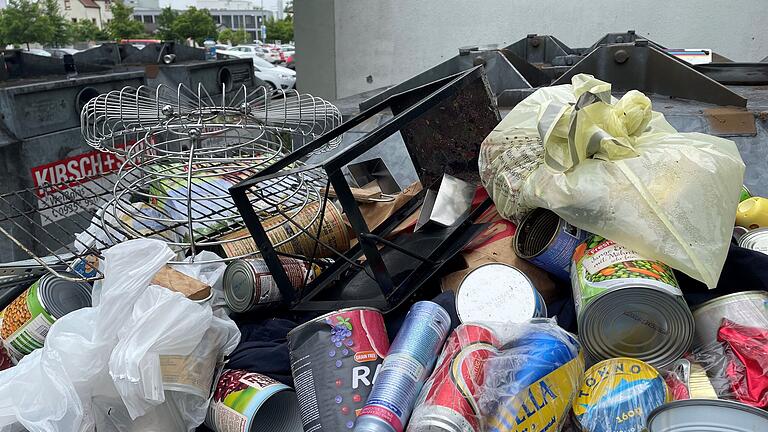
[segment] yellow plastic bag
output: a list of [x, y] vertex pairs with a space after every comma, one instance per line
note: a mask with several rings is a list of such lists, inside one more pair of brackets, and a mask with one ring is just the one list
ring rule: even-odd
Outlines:
[[639, 91], [629, 91], [619, 101], [612, 97], [609, 84], [582, 73], [572, 78], [572, 84], [542, 88], [516, 106], [489, 135], [482, 144], [479, 163], [481, 179], [502, 216], [516, 222], [527, 212], [537, 207], [549, 208], [571, 224], [615, 241], [652, 259], [660, 260], [713, 288], [717, 283], [728, 249], [744, 172], [744, 164], [733, 141], [698, 133], [678, 133], [659, 113], [651, 111], [651, 101]]

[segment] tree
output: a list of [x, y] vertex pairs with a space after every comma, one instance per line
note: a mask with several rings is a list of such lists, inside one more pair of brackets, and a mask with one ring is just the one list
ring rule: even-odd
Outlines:
[[59, 5], [58, 0], [44, 0], [41, 6], [43, 15], [42, 18], [45, 19], [47, 29], [44, 36], [43, 44], [49, 44], [54, 46], [58, 46], [66, 44], [72, 40], [72, 27], [68, 19], [62, 15]]
[[116, 40], [136, 38], [144, 33], [144, 27], [142, 23], [132, 18], [133, 8], [126, 6], [120, 1], [114, 1], [111, 7], [113, 17], [111, 21], [107, 24], [106, 28], [112, 39]]
[[162, 9], [160, 14], [156, 17], [157, 29], [157, 34], [160, 39], [166, 41], [172, 41], [181, 40], [181, 37], [173, 31], [173, 25], [179, 14], [177, 11], [172, 10], [170, 6], [169, 6]]
[[234, 45], [245, 44], [251, 42], [252, 40], [251, 36], [243, 29], [241, 29], [233, 33], [233, 37], [232, 42]]
[[2, 15], [2, 21], [1, 26], [4, 34], [3, 38], [5, 42], [16, 45], [21, 45], [26, 44], [29, 50], [29, 43], [38, 42], [43, 43], [50, 38], [51, 30], [46, 18], [42, 15], [40, 4], [29, 0], [10, 0]]
[[273, 17], [266, 22], [267, 32], [267, 38], [271, 40], [280, 40], [284, 42], [292, 41], [294, 36], [293, 31], [293, 24], [292, 20], [285, 19], [283, 20], [276, 20]]
[[230, 44], [235, 44], [234, 40], [235, 38], [235, 34], [231, 29], [227, 28], [224, 28], [218, 35], [218, 41], [223, 43]]
[[210, 13], [207, 9], [198, 9], [194, 7], [189, 7], [186, 11], [180, 14], [175, 20], [172, 26], [174, 33], [186, 39], [189, 38], [193, 39], [196, 45], [202, 45], [206, 38], [210, 38], [217, 39], [216, 25]]
[[285, 20], [292, 21], [293, 21], [293, 16], [294, 10], [293, 3], [292, 1], [288, 1], [285, 7], [283, 12], [285, 13]]
[[86, 19], [82, 19], [72, 25], [72, 37], [75, 42], [91, 41], [106, 40], [110, 38], [109, 34], [98, 28], [98, 26], [90, 20]]

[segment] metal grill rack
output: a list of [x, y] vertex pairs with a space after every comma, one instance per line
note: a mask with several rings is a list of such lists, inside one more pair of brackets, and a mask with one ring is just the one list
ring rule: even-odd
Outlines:
[[[467, 243], [483, 226], [472, 223], [490, 204], [490, 199], [448, 227], [389, 238], [389, 234], [422, 204], [426, 189], [415, 196], [376, 228], [369, 228], [341, 169], [393, 134], [401, 133], [422, 184], [431, 185], [445, 173], [477, 183], [477, 157], [481, 141], [499, 121], [499, 114], [492, 100], [492, 95], [481, 66], [390, 97], [320, 137], [308, 146], [299, 149], [229, 190], [257, 247], [268, 266], [284, 299], [296, 311], [325, 311], [354, 306], [370, 306], [389, 311], [399, 306]], [[274, 202], [275, 196], [261, 193], [265, 186], [297, 175], [311, 178], [315, 189], [319, 191], [319, 201], [307, 205], [317, 218], [314, 224], [305, 223], [302, 211], [284, 211]], [[384, 110], [391, 109], [394, 116], [350, 145], [337, 155], [321, 163], [299, 166], [295, 164], [310, 153]], [[272, 229], [273, 217], [257, 212], [270, 206], [294, 233], [298, 233], [290, 247], [276, 242]], [[329, 198], [332, 189], [357, 240], [349, 243], [348, 232], [334, 229], [335, 220], [324, 224], [325, 219], [338, 219], [335, 204]], [[304, 275], [286, 274], [281, 260], [286, 257], [297, 258], [310, 262]], [[456, 123], [458, 117], [463, 117], [468, 121]], [[261, 203], [253, 203], [252, 195]]]
[[[255, 250], [231, 253], [244, 237], [250, 238], [232, 201], [228, 188], [280, 159], [285, 154], [341, 123], [341, 115], [333, 105], [321, 99], [291, 91], [268, 93], [264, 90], [251, 91], [244, 86], [235, 90], [222, 89], [221, 95], [210, 96], [202, 86], [192, 90], [181, 85], [174, 89], [167, 87], [128, 87], [93, 97], [80, 112], [83, 136], [90, 145], [119, 164], [119, 169], [106, 176], [81, 178], [0, 195], [0, 232], [14, 245], [29, 254], [31, 260], [0, 265], [0, 284], [38, 276], [47, 270], [70, 280], [97, 280], [103, 276], [98, 270], [84, 265], [87, 260], [93, 261], [105, 249], [120, 241], [144, 237], [162, 239], [177, 253], [174, 263], [191, 262], [199, 251], [210, 250], [225, 255], [224, 260], [257, 254]], [[282, 181], [264, 184], [258, 195], [248, 195], [260, 215], [279, 214], [273, 210], [299, 212], [310, 202], [317, 201], [320, 193], [306, 175], [298, 174]], [[335, 147], [342, 140], [340, 136], [313, 150], [319, 153]], [[263, 196], [272, 196], [271, 207], [264, 207]], [[63, 271], [75, 271], [77, 276], [67, 275]], [[66, 223], [59, 217], [66, 212]]]

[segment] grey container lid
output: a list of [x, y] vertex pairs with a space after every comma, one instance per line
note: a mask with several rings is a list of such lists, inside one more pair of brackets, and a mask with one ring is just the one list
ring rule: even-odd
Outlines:
[[759, 432], [768, 431], [768, 413], [764, 411], [741, 403], [723, 400], [701, 399], [688, 399], [669, 403], [657, 408], [650, 413], [646, 422], [647, 432]]

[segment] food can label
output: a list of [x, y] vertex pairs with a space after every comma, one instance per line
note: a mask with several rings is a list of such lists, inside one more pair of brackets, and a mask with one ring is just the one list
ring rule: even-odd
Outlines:
[[549, 246], [540, 254], [530, 259], [530, 262], [549, 272], [558, 278], [564, 280], [568, 280], [570, 272], [571, 262], [574, 249], [589, 236], [587, 232], [567, 223], [563, 219], [555, 238]]
[[159, 359], [164, 389], [190, 392], [205, 398], [209, 396], [212, 383], [216, 367], [217, 355], [211, 355], [204, 357], [193, 355], [186, 356], [178, 355], [160, 355]]
[[35, 282], [30, 288], [18, 297], [5, 309], [1, 333], [6, 348], [10, 355], [17, 361], [26, 355], [37, 349], [42, 348], [49, 329], [55, 320], [43, 307], [38, 297], [38, 290], [39, 282]]
[[250, 424], [259, 409], [269, 397], [280, 391], [290, 390], [289, 387], [261, 374], [238, 370], [225, 370], [218, 379], [216, 388], [210, 404], [205, 422], [206, 426], [218, 432], [246, 432], [250, 430]]
[[584, 306], [599, 295], [608, 291], [641, 282], [646, 286], [651, 286], [677, 296], [683, 296], [671, 268], [662, 262], [646, 259], [629, 249], [614, 242], [595, 235], [590, 237], [583, 243], [577, 247], [574, 253], [571, 277], [574, 288], [577, 292], [574, 298], [576, 303], [577, 311], [581, 311]]

